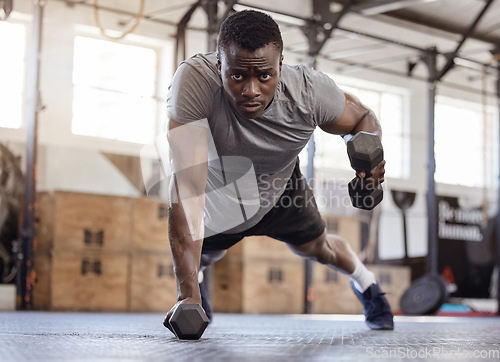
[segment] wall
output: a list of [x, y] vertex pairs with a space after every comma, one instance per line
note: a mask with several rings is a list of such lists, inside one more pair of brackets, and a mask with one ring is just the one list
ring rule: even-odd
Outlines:
[[[40, 114], [39, 127], [40, 161], [38, 189], [43, 190], [59, 189], [129, 196], [137, 196], [140, 192], [103, 156], [103, 152], [134, 156], [139, 156], [142, 145], [71, 135], [72, 99], [72, 57], [74, 36], [82, 33], [102, 38], [96, 29], [91, 7], [81, 6], [68, 7], [63, 1], [47, 1], [44, 20], [41, 61], [41, 96], [45, 108]], [[386, 258], [401, 257], [403, 252], [401, 217], [390, 196], [390, 189], [399, 189], [417, 192], [417, 201], [409, 212], [410, 256], [421, 256], [427, 253], [427, 217], [425, 195], [427, 187], [427, 92], [426, 82], [379, 73], [361, 68], [357, 72], [350, 72], [348, 76], [375, 83], [385, 84], [390, 87], [405, 88], [409, 97], [409, 126], [411, 131], [409, 178], [404, 180], [390, 179], [385, 183], [386, 193], [381, 222], [380, 239], [380, 256]], [[159, 80], [157, 88], [159, 107], [158, 121], [160, 133], [166, 120], [164, 103], [169, 79], [174, 68], [172, 62], [175, 27], [144, 21], [133, 35], [127, 36], [126, 41], [133, 43], [145, 42], [159, 51]], [[437, 185], [437, 193], [445, 195], [464, 195], [470, 205], [482, 203], [483, 190], [445, 185]], [[16, 154], [24, 155], [25, 128], [17, 130], [1, 129], [0, 141], [9, 144]], [[25, 23], [28, 28], [28, 41], [31, 33], [30, 22], [32, 2], [28, 0], [18, 0], [9, 21]], [[207, 37], [205, 33], [198, 31], [188, 31], [187, 55], [206, 50]], [[479, 95], [461, 91], [444, 86], [438, 86], [438, 94], [470, 100], [480, 101]], [[336, 74], [336, 63], [319, 60], [317, 69]], [[113, 28], [119, 17], [103, 14], [103, 23]], [[285, 53], [285, 58], [288, 63], [304, 62], [304, 57]], [[496, 191], [489, 194], [492, 214], [496, 209]], [[341, 177], [350, 178], [351, 174], [338, 173]], [[194, 25], [203, 27], [195, 20]]]
[[[39, 113], [38, 130], [38, 142], [39, 178], [37, 187], [40, 191], [58, 189], [128, 196], [137, 196], [140, 192], [104, 157], [103, 152], [133, 156], [138, 156], [143, 145], [118, 141], [73, 135], [71, 131], [73, 85], [72, 80], [73, 52], [73, 40], [76, 35], [85, 35], [105, 39], [96, 28], [91, 7], [78, 6], [70, 7], [59, 1], [48, 1], [44, 10], [40, 64], [40, 87], [41, 99], [44, 109]], [[165, 127], [166, 117], [164, 104], [168, 85], [173, 69], [172, 40], [173, 29], [164, 25], [144, 21], [133, 35], [127, 36], [126, 42], [132, 44], [144, 44], [157, 50], [159, 59], [156, 97], [159, 103], [158, 132]], [[26, 57], [30, 56], [29, 44], [31, 36], [32, 0], [17, 1], [8, 21], [25, 24], [27, 28]], [[25, 125], [20, 129], [1, 129], [0, 141], [8, 145], [16, 154], [24, 157], [26, 133]], [[118, 22], [116, 17], [103, 16], [102, 22], [113, 27]]]
[[[427, 252], [427, 207], [426, 194], [427, 190], [428, 140], [428, 122], [427, 118], [428, 102], [427, 83], [421, 80], [391, 75], [358, 68], [355, 72], [349, 72], [348, 76], [358, 78], [361, 83], [365, 82], [371, 86], [378, 84], [385, 88], [395, 87], [404, 90], [408, 96], [409, 104], [408, 124], [411, 136], [410, 145], [410, 177], [406, 179], [395, 179], [387, 178], [384, 187], [384, 201], [381, 205], [383, 210], [380, 221], [379, 238], [379, 256], [383, 259], [396, 259], [404, 256], [403, 228], [401, 212], [396, 206], [390, 194], [390, 189], [417, 192], [415, 203], [407, 212], [408, 228], [408, 252], [410, 257], [426, 256]], [[487, 190], [456, 185], [448, 185], [436, 183], [436, 195], [457, 196], [465, 207], [481, 207], [485, 192], [488, 202], [488, 214], [490, 218], [496, 214], [498, 195], [496, 188]], [[470, 102], [481, 103], [481, 94], [469, 92], [438, 83], [436, 90], [437, 96], [444, 96]], [[338, 66], [333, 62], [319, 59], [317, 68], [331, 74]], [[354, 175], [339, 173], [342, 178], [350, 179]], [[496, 99], [488, 98], [488, 105], [496, 105]], [[322, 171], [325, 178], [334, 177], [328, 172]], [[354, 208], [349, 208], [343, 212], [350, 213], [355, 213]], [[343, 74], [339, 72], [338, 77], [342, 80]], [[450, 137], [453, 137], [453, 130], [450, 130]], [[464, 173], [468, 167], [464, 164]], [[316, 172], [321, 175], [321, 171]]]

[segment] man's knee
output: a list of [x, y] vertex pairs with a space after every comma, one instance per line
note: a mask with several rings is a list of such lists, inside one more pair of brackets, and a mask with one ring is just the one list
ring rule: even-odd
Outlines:
[[303, 244], [298, 245], [290, 244], [286, 245], [296, 254], [303, 257], [314, 259], [320, 261], [322, 255], [324, 254], [323, 251], [327, 242], [327, 236], [325, 231], [319, 237], [313, 240]]
[[300, 245], [295, 245], [287, 244], [294, 253], [300, 256], [315, 260], [322, 264], [327, 264], [336, 265], [339, 254], [343, 254], [345, 250], [349, 250], [349, 243], [344, 239], [335, 235], [327, 235], [325, 231], [321, 236], [307, 243]]
[[201, 255], [201, 259], [200, 266], [201, 268], [205, 268], [211, 264], [223, 258], [227, 252], [227, 250], [218, 250], [220, 251], [216, 251], [206, 252]]

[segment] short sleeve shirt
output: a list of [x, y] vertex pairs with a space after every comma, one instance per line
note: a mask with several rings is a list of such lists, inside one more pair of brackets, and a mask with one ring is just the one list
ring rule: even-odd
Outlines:
[[[293, 66], [283, 64], [281, 74], [273, 100], [261, 116], [255, 119], [245, 118], [236, 111], [226, 98], [221, 78], [217, 66], [217, 58], [215, 53], [197, 55], [180, 64], [171, 82], [167, 100], [167, 114], [168, 118], [184, 124], [202, 120], [207, 121], [220, 162], [210, 170], [210, 163], [208, 186], [212, 191], [229, 182], [221, 170], [230, 171], [224, 166], [224, 162], [238, 168], [238, 157], [248, 160], [256, 179], [258, 190], [258, 204], [249, 215], [242, 215], [244, 221], [226, 231], [230, 232], [245, 230], [254, 225], [272, 208], [282, 194], [291, 175], [299, 153], [307, 144], [316, 127], [334, 123], [342, 116], [345, 102], [344, 94], [330, 77], [323, 73], [301, 65]], [[226, 201], [206, 199], [205, 225], [214, 225], [228, 214]]]

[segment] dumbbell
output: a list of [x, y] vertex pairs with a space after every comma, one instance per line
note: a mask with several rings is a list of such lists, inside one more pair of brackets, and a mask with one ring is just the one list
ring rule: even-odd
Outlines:
[[199, 340], [209, 323], [209, 319], [207, 317], [205, 312], [199, 304], [180, 304], [176, 309], [170, 318], [169, 322], [176, 336], [180, 339]]
[[[346, 140], [348, 154], [352, 168], [356, 170], [362, 170], [366, 172], [366, 177], [370, 177], [370, 171], [383, 161], [384, 157], [382, 145], [380, 139], [377, 135], [365, 132], [359, 132], [352, 136], [348, 135], [343, 138]], [[371, 210], [383, 200], [383, 190], [381, 185], [373, 186], [368, 187], [362, 179], [356, 177], [348, 183], [348, 190], [351, 201], [354, 207], [367, 210]]]

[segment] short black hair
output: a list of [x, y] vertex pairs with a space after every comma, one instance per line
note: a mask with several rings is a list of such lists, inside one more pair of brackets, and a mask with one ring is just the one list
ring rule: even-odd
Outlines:
[[280, 30], [278, 24], [268, 15], [262, 12], [251, 10], [245, 10], [233, 14], [224, 20], [221, 26], [219, 34], [218, 45], [219, 53], [231, 44], [235, 44], [241, 48], [251, 51], [254, 51], [269, 44], [274, 44], [282, 54], [283, 48], [283, 43]]

